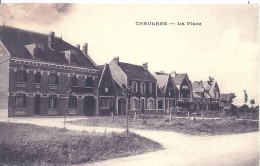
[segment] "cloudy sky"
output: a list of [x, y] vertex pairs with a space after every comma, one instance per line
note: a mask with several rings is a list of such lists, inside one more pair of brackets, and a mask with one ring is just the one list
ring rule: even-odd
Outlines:
[[[148, 67], [151, 72], [159, 71], [183, 73], [188, 73], [191, 80], [207, 80], [209, 76], [214, 77], [223, 93], [235, 92], [237, 96], [234, 103], [239, 104], [243, 104], [243, 89], [247, 90], [249, 98], [258, 100], [259, 92], [259, 30], [258, 5], [246, 4], [205, 5], [199, 4], [196, 5], [172, 4], [83, 4], [0, 4], [0, 21], [8, 25], [30, 30], [46, 33], [50, 31], [54, 31], [58, 37], [62, 35], [63, 39], [73, 44], [81, 44], [85, 42], [89, 43], [89, 52], [94, 61], [99, 65], [110, 62], [115, 56], [119, 56], [121, 61], [140, 65], [144, 62], [148, 62]], [[137, 26], [135, 22], [168, 22], [168, 26]], [[201, 26], [178, 26], [176, 22], [200, 22]], [[169, 23], [176, 23], [170, 26]]]

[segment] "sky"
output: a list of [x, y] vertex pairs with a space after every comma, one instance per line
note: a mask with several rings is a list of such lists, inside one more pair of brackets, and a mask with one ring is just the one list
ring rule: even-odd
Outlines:
[[[255, 98], [257, 105], [259, 101], [259, 20], [259, 6], [254, 4], [154, 4], [83, 4], [0, 4], [0, 22], [3, 22], [7, 25], [29, 30], [45, 33], [54, 31], [57, 36], [74, 45], [79, 44], [88, 43], [88, 50], [91, 57], [98, 65], [108, 63], [116, 56], [120, 56], [120, 61], [130, 63], [141, 65], [145, 62], [148, 62], [148, 68], [152, 74], [157, 71], [184, 73], [188, 73], [190, 80], [192, 81], [208, 80], [209, 76], [213, 77], [218, 83], [221, 93], [229, 93], [234, 92], [237, 96], [234, 101], [235, 104], [240, 105], [244, 103], [244, 88], [247, 92], [250, 100]], [[136, 25], [136, 22], [152, 22], [167, 22], [168, 26], [144, 26]], [[187, 24], [187, 22], [201, 23], [201, 25], [195, 26], [179, 26], [178, 21]], [[175, 23], [173, 26], [168, 23]]]

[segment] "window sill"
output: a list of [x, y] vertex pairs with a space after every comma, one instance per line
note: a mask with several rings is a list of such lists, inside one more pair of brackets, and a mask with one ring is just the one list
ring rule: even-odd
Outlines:
[[15, 115], [26, 115], [27, 108], [16, 108], [15, 111]]
[[26, 88], [27, 86], [27, 82], [17, 82], [16, 85], [16, 87], [21, 88]]
[[41, 87], [41, 83], [36, 83], [34, 84], [36, 89], [40, 89]]
[[56, 90], [58, 86], [56, 85], [58, 84], [49, 84], [48, 87], [49, 85], [49, 89], [51, 89]]

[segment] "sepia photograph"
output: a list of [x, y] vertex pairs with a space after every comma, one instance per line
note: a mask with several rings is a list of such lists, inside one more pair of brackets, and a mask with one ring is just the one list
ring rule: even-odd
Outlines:
[[157, 1], [119, 3], [111, 1], [95, 2], [32, 2], [0, 2], [0, 166], [123, 166], [259, 166], [259, 78], [260, 74], [259, 11], [259, 4], [250, 0], [237, 3], [208, 3]]

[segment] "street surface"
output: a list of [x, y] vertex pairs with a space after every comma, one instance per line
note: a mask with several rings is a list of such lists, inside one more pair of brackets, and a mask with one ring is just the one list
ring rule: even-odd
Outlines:
[[[94, 166], [160, 166], [259, 166], [259, 155], [258, 132], [242, 134], [215, 136], [196, 136], [184, 135], [179, 133], [164, 131], [153, 131], [130, 129], [131, 131], [160, 143], [163, 145], [164, 149], [157, 151], [134, 156], [113, 159], [92, 163], [84, 164], [80, 164], [77, 166], [83, 166], [87, 165]], [[0, 121], [6, 121], [20, 123], [27, 123], [44, 126], [63, 128], [63, 118], [2, 118]], [[124, 131], [124, 129], [103, 127], [79, 126], [66, 123], [66, 128], [71, 130], [95, 132], [109, 132], [114, 131], [119, 132]], [[69, 120], [83, 119], [81, 118], [69, 118]]]

